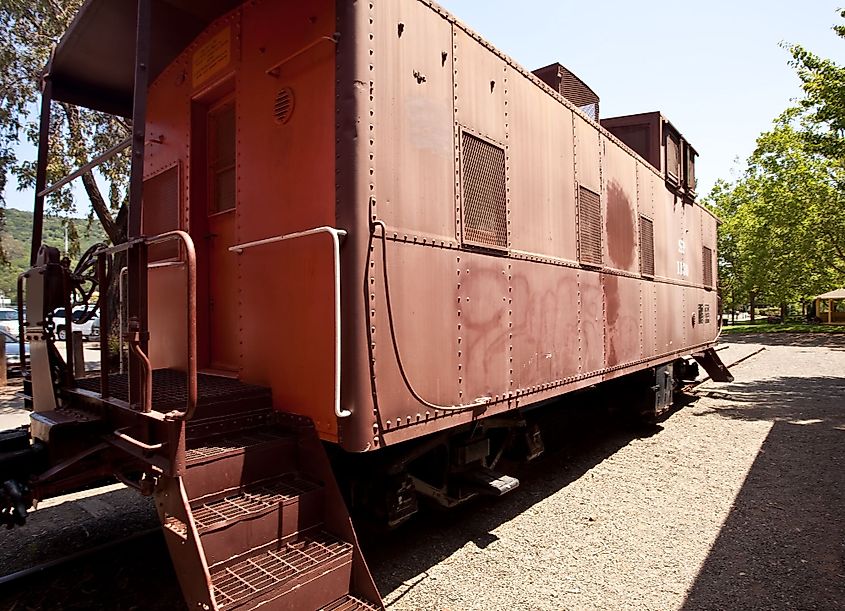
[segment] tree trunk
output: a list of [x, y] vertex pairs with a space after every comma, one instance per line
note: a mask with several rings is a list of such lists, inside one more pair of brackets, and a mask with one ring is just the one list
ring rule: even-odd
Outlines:
[[756, 304], [756, 293], [752, 290], [750, 293], [750, 323], [754, 323], [756, 319], [756, 310], [755, 312]]
[[781, 303], [780, 306], [781, 322], [785, 323], [787, 319], [788, 313], [788, 304], [786, 303]]

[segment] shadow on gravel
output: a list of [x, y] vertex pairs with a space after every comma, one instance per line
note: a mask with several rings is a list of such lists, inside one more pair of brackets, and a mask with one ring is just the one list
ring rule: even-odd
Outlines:
[[770, 420], [774, 423], [751, 468], [721, 531], [688, 595], [683, 609], [842, 609], [845, 604], [845, 444], [845, 379], [829, 377], [803, 378], [782, 377], [774, 380], [730, 385], [727, 389], [731, 400], [739, 404], [716, 410], [720, 416], [748, 420]]
[[756, 344], [768, 346], [792, 346], [823, 347], [835, 350], [845, 350], [845, 333], [801, 333], [775, 332], [773, 333], [742, 333], [722, 335], [718, 341], [722, 344]]
[[447, 512], [426, 508], [405, 525], [394, 532], [378, 535], [371, 534], [359, 535], [370, 569], [382, 594], [405, 588], [393, 602], [398, 602], [417, 585], [427, 578], [426, 571], [469, 543], [482, 550], [498, 539], [492, 531], [583, 476], [591, 469], [636, 439], [653, 435], [663, 429], [659, 425], [642, 428], [632, 427], [591, 400], [592, 395], [584, 392], [574, 404], [554, 406], [544, 411], [541, 423], [546, 451], [542, 457], [531, 463], [507, 471], [520, 479], [519, 489], [499, 499], [475, 499], [464, 506]]

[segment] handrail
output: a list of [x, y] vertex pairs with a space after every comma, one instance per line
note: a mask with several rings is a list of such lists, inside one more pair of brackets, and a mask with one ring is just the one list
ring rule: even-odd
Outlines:
[[338, 418], [346, 418], [352, 415], [352, 411], [341, 408], [341, 307], [340, 290], [341, 286], [340, 279], [340, 238], [347, 235], [347, 231], [328, 226], [322, 226], [316, 228], [245, 243], [230, 247], [229, 251], [241, 254], [247, 249], [265, 245], [323, 233], [327, 233], [332, 237], [333, 251], [335, 310], [335, 388], [334, 405], [335, 413]]
[[[197, 336], [196, 297], [197, 275], [196, 252], [193, 241], [189, 234], [180, 230], [175, 230], [149, 237], [143, 237], [97, 251], [98, 256], [103, 257], [127, 250], [141, 244], [152, 245], [170, 241], [181, 241], [185, 249], [186, 264], [188, 277], [186, 289], [187, 295], [186, 319], [187, 327], [187, 398], [185, 412], [175, 412], [184, 420], [191, 420], [198, 405], [197, 360]], [[134, 340], [129, 333], [130, 348], [140, 362], [144, 381], [142, 392], [142, 411], [147, 412], [151, 411], [152, 389], [152, 369], [148, 357], [143, 351], [139, 343], [141, 329], [137, 329]], [[122, 292], [122, 278], [127, 268], [123, 268], [119, 274], [119, 284]], [[123, 321], [121, 316], [120, 324], [121, 330], [121, 340], [123, 337]], [[103, 333], [101, 329], [101, 344], [103, 340]], [[105, 390], [101, 384], [101, 392]]]
[[[180, 240], [185, 247], [188, 278], [187, 287], [187, 346], [188, 350], [187, 377], [187, 404], [182, 419], [186, 421], [192, 418], [196, 410], [198, 402], [197, 369], [197, 351], [196, 330], [197, 326], [196, 303], [197, 268], [195, 247], [192, 239], [186, 231], [175, 230], [145, 239], [147, 246], [174, 240]], [[150, 382], [149, 386], [151, 389], [151, 377], [153, 372], [149, 369]]]
[[92, 169], [100, 165], [128, 147], [131, 143], [131, 137], [129, 137], [119, 143], [93, 159], [69, 175], [61, 179], [52, 185], [37, 193], [37, 197], [44, 197], [56, 191]]

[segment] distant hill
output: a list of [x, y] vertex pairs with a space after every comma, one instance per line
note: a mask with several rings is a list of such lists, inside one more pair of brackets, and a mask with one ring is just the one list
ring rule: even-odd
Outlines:
[[[5, 227], [0, 236], [9, 264], [0, 266], [0, 294], [16, 302], [17, 277], [29, 267], [29, 258], [33, 219], [32, 212], [8, 208], [5, 211]], [[72, 248], [71, 258], [75, 261], [79, 253], [84, 252], [91, 244], [107, 240], [100, 225], [95, 221], [88, 228], [88, 220], [83, 218], [71, 218], [70, 221], [78, 234], [79, 242], [77, 251]], [[64, 252], [65, 232], [62, 219], [46, 216], [43, 231], [43, 242]]]

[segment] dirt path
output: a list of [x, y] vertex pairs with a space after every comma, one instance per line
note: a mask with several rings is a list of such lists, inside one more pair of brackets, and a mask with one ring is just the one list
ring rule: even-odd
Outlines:
[[[391, 609], [845, 609], [845, 337], [805, 336], [728, 337], [721, 357], [730, 364], [766, 343], [766, 350], [736, 367], [732, 385], [707, 383], [699, 387], [700, 399], [675, 413], [652, 435], [639, 436], [615, 423], [602, 410], [573, 408], [548, 445], [560, 447], [520, 473], [521, 488], [501, 500], [475, 503], [451, 515], [429, 513], [388, 537], [366, 538], [366, 551], [379, 587]], [[164, 547], [156, 537], [87, 561], [39, 583], [0, 590], [0, 609], [183, 609]], [[86, 523], [75, 500], [49, 509], [53, 527], [37, 531], [39, 536], [67, 542], [78, 539], [80, 519], [106, 538], [124, 531], [126, 513], [143, 517], [145, 509], [129, 497], [118, 502], [112, 497], [94, 497], [118, 508]], [[48, 547], [30, 538], [33, 547], [5, 557], [3, 565], [24, 555], [31, 560]], [[24, 531], [0, 532], [0, 548], [10, 549]]]

